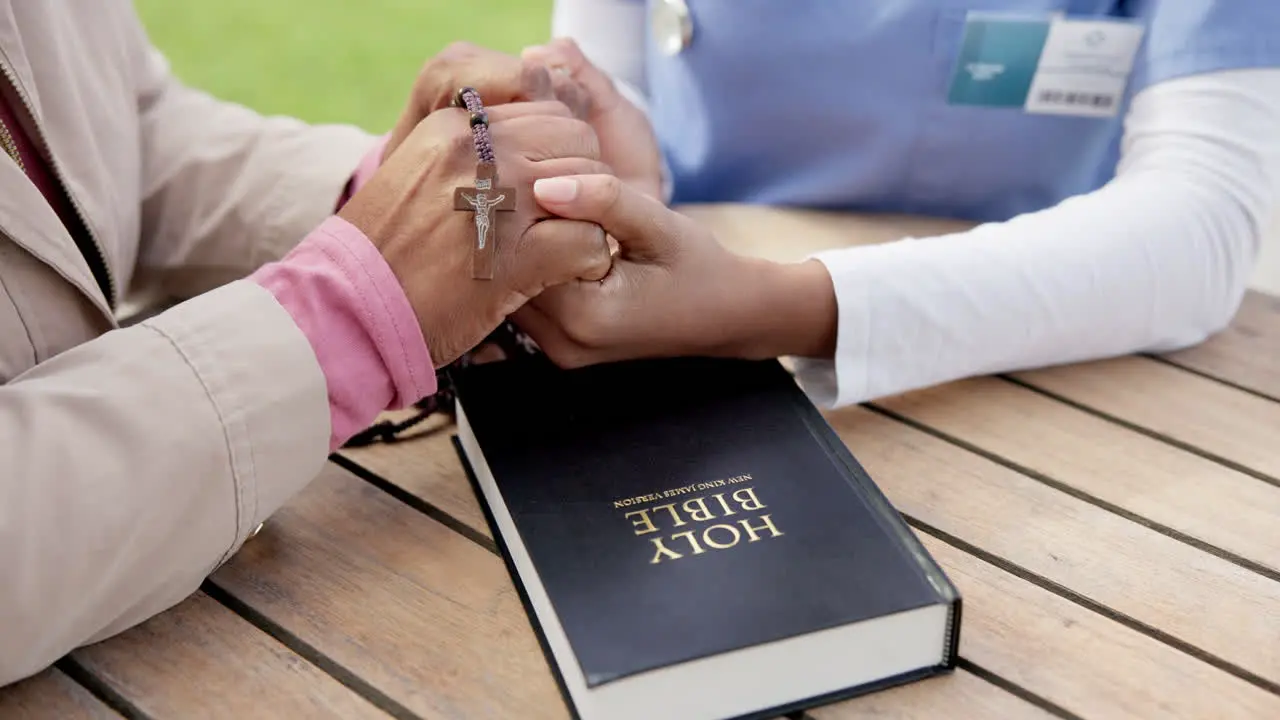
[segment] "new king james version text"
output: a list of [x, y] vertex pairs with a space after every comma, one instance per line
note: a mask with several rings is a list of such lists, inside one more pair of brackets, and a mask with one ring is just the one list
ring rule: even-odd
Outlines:
[[[771, 514], [759, 514], [766, 506], [759, 498], [754, 487], [748, 487], [702, 495], [679, 502], [671, 502], [624, 513], [624, 517], [630, 521], [635, 535], [642, 536], [660, 533], [664, 535], [649, 538], [654, 550], [650, 565], [734, 547], [742, 542], [751, 543], [784, 535], [774, 524]], [[749, 474], [728, 479], [696, 484], [614, 503], [616, 509], [708, 488], [713, 489], [752, 480]], [[680, 528], [687, 528], [682, 531], [667, 533]]]

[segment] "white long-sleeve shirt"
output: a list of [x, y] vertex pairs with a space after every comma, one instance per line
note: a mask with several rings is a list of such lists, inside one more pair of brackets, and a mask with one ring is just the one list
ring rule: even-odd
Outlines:
[[[1227, 325], [1245, 291], [1261, 241], [1280, 195], [1280, 69], [1249, 69], [1203, 73], [1157, 83], [1136, 94], [1126, 115], [1120, 159], [1114, 179], [1101, 188], [1046, 209], [954, 234], [831, 251], [817, 255], [832, 275], [839, 311], [837, 349], [833, 359], [799, 361], [801, 383], [818, 403], [830, 406], [846, 405], [965, 377], [1142, 352], [1164, 351], [1196, 344]], [[642, 99], [644, 92], [644, 5], [613, 0], [559, 0], [552, 32], [575, 38], [589, 58]]]

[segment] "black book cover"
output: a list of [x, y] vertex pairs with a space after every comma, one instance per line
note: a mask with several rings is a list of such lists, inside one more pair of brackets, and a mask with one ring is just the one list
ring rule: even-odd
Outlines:
[[[675, 359], [628, 362], [562, 371], [539, 359], [473, 366], [454, 374], [459, 402], [590, 686], [689, 660], [930, 605], [952, 604], [953, 625], [960, 609], [957, 592], [787, 372], [775, 361]], [[954, 633], [938, 669], [952, 667], [959, 633]]]

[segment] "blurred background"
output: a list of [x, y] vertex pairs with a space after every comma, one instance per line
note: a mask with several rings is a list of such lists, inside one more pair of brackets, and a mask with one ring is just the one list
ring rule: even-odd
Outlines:
[[[215, 2], [180, 2], [173, 0], [135, 0], [154, 42], [167, 54], [176, 73], [188, 83], [268, 114], [287, 114], [313, 122], [346, 122], [380, 133], [391, 128], [418, 70], [426, 59], [454, 40], [464, 40], [512, 53], [549, 38], [551, 0], [237, 0]], [[1280, 219], [1274, 225], [1255, 272], [1253, 286], [1280, 295]]]
[[287, 114], [313, 122], [349, 122], [378, 133], [391, 129], [421, 64], [453, 40], [464, 40], [513, 53], [528, 45], [544, 42], [549, 38], [551, 0], [253, 0], [220, 0], [216, 2], [184, 2], [172, 0], [135, 0], [155, 44], [166, 53], [176, 73], [189, 84], [269, 114]]

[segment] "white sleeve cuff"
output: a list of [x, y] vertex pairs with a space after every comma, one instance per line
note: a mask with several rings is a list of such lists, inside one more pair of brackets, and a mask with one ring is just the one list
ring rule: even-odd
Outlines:
[[808, 259], [815, 259], [823, 263], [832, 279], [837, 301], [837, 341], [834, 359], [794, 358], [797, 381], [812, 401], [822, 409], [832, 409], [868, 400], [869, 369], [865, 363], [858, 363], [854, 358], [865, 357], [870, 321], [868, 316], [867, 285], [848, 276], [857, 261], [848, 248], [812, 254]]

